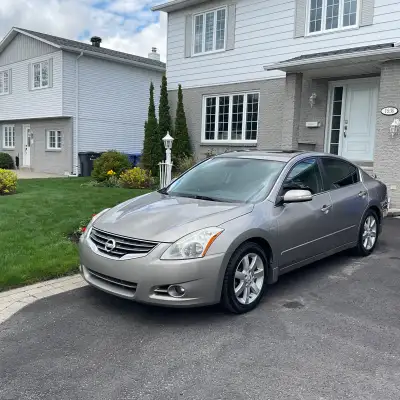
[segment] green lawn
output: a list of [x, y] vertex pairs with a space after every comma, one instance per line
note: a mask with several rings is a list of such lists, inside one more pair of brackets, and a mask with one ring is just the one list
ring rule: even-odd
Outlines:
[[57, 179], [19, 180], [17, 194], [10, 196], [0, 196], [0, 291], [10, 288], [77, 272], [78, 262], [77, 245], [68, 240], [68, 235], [77, 228], [80, 222], [95, 213], [146, 192], [142, 190], [134, 190], [115, 188], [96, 187], [81, 185], [89, 181], [84, 178], [61, 178]]

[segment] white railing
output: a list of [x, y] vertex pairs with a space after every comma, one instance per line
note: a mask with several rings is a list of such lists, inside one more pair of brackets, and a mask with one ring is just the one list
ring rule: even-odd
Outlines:
[[160, 162], [162, 163], [159, 163], [160, 173], [160, 188], [163, 188], [167, 186], [171, 183], [172, 177], [172, 169], [173, 163], [164, 162]]

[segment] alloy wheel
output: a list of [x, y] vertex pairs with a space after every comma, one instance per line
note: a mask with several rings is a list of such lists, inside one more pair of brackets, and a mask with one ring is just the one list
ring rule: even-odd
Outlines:
[[234, 279], [234, 292], [237, 300], [242, 304], [250, 304], [258, 298], [261, 292], [264, 282], [264, 274], [265, 268], [264, 263], [261, 257], [254, 253], [248, 253], [241, 259], [236, 268]]
[[376, 242], [377, 234], [377, 223], [376, 219], [373, 215], [369, 215], [366, 219], [364, 223], [363, 231], [362, 236], [362, 244], [364, 248], [368, 251], [372, 249], [374, 246]]

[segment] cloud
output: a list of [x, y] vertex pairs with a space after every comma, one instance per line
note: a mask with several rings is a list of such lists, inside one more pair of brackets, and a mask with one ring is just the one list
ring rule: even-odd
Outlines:
[[103, 38], [102, 46], [146, 57], [152, 47], [157, 47], [161, 55], [161, 59], [165, 62], [166, 52], [166, 15], [151, 12], [150, 7], [161, 1], [131, 0], [0, 0], [0, 39], [14, 26], [24, 28], [76, 40], [82, 39], [88, 41], [92, 34]]

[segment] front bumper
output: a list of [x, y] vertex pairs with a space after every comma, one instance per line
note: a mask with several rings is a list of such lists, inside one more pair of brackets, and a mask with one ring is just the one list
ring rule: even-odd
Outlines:
[[[199, 306], [218, 303], [220, 299], [223, 277], [225, 270], [223, 265], [224, 253], [191, 260], [160, 260], [161, 256], [170, 244], [161, 243], [144, 257], [125, 260], [120, 260], [109, 258], [98, 253], [94, 245], [89, 238], [81, 241], [79, 245], [80, 253], [80, 270], [83, 277], [90, 285], [109, 293], [128, 299], [140, 302], [164, 306], [177, 307]], [[166, 289], [171, 285], [181, 285], [185, 290], [184, 297], [173, 297], [168, 294]]]

